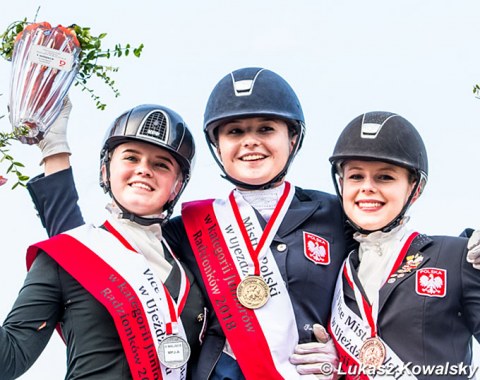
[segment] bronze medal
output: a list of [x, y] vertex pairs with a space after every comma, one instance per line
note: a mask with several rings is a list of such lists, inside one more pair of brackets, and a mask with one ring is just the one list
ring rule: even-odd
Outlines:
[[170, 335], [160, 342], [158, 349], [159, 360], [165, 367], [170, 368], [179, 368], [186, 364], [190, 356], [191, 351], [188, 343], [182, 338], [177, 335]]
[[241, 304], [247, 308], [252, 309], [256, 309], [262, 307], [268, 300], [270, 296], [270, 290], [268, 286], [262, 277], [254, 275], [256, 276], [249, 276], [243, 279], [238, 286], [236, 291], [238, 300]]
[[373, 337], [366, 339], [363, 343], [359, 353], [359, 359], [362, 364], [366, 366], [370, 366], [375, 368], [379, 368], [383, 363], [385, 359], [386, 355], [386, 350], [384, 345], [378, 337]]

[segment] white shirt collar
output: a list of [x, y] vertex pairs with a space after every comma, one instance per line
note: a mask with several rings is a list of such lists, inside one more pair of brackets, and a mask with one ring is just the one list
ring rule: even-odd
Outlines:
[[263, 218], [267, 221], [269, 220], [284, 191], [285, 183], [283, 183], [276, 187], [268, 189], [260, 190], [238, 190], [247, 203], [248, 203], [257, 210], [259, 211]]

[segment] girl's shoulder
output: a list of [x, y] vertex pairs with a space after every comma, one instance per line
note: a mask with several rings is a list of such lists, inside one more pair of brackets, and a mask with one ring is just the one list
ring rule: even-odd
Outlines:
[[434, 256], [441, 258], [446, 258], [449, 260], [458, 260], [462, 261], [465, 257], [467, 253], [467, 249], [468, 239], [464, 237], [456, 236], [438, 235], [430, 236], [422, 235], [426, 238], [423, 246], [422, 251], [430, 252]]
[[462, 247], [466, 247], [468, 242], [468, 238], [461, 236], [438, 235], [437, 235], [432, 235], [434, 236], [428, 236], [434, 243], [435, 244], [440, 244], [445, 245]]
[[336, 195], [328, 193], [323, 191], [310, 189], [306, 189], [296, 186], [295, 187], [295, 195], [301, 200], [321, 200], [339, 203], [338, 198]]

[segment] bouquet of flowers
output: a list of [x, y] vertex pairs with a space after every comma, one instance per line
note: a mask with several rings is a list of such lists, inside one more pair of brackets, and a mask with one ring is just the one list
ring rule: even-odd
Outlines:
[[[12, 133], [0, 133], [0, 161], [11, 161], [7, 171], [17, 174], [17, 182], [13, 187], [23, 184], [29, 178], [21, 174], [19, 170], [23, 165], [15, 160], [8, 153], [7, 147], [13, 139], [32, 144], [39, 141], [60, 112], [62, 103], [71, 85], [80, 86], [82, 91], [86, 91], [95, 102], [98, 109], [103, 110], [106, 106], [91, 88], [87, 87], [87, 82], [92, 76], [100, 79], [111, 89], [116, 97], [120, 95], [114, 80], [110, 78], [111, 73], [117, 72], [119, 68], [100, 64], [101, 60], [116, 57], [129, 56], [131, 51], [135, 57], [140, 57], [143, 49], [143, 44], [133, 48], [129, 43], [124, 46], [117, 44], [113, 48], [102, 49], [102, 41], [107, 33], [94, 36], [90, 33], [90, 28], [73, 25], [66, 27], [59, 25], [53, 28], [48, 22], [29, 23], [26, 19], [12, 23], [0, 36], [0, 56], [12, 62], [12, 71], [10, 87], [9, 118], [14, 129]], [[0, 186], [7, 180], [0, 176]]]
[[[79, 69], [80, 44], [73, 30], [60, 25], [53, 27], [47, 22], [28, 24], [16, 37], [12, 58], [12, 70], [10, 86], [9, 112], [10, 120], [14, 131], [21, 142], [31, 144], [39, 142], [60, 112], [63, 101]], [[28, 128], [26, 135], [19, 133], [24, 127]]]

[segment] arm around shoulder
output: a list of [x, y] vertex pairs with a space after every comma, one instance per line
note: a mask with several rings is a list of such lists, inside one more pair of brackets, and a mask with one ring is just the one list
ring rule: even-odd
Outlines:
[[[472, 265], [472, 262], [469, 258], [472, 252], [470, 239], [463, 252], [461, 265], [463, 294], [462, 301], [464, 308], [465, 314], [470, 330], [475, 338], [480, 344], [480, 272], [476, 269], [480, 269], [480, 265]], [[477, 229], [476, 233], [480, 233]]]

